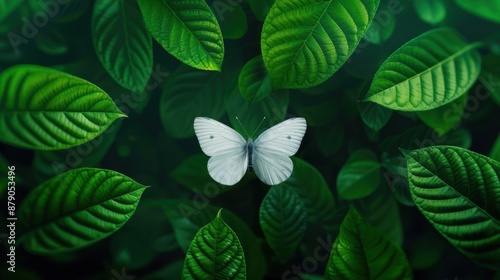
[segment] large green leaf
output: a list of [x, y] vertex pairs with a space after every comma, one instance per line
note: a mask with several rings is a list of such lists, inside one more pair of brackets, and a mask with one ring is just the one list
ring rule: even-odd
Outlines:
[[417, 112], [418, 117], [427, 125], [437, 131], [440, 136], [450, 131], [455, 128], [461, 123], [463, 115], [467, 102], [468, 98], [468, 94], [464, 93], [462, 96], [440, 107], [430, 110]]
[[500, 202], [500, 163], [482, 155], [461, 148], [450, 146], [436, 146], [410, 151], [403, 151], [408, 165], [408, 176], [412, 197], [417, 207], [438, 232], [460, 251], [467, 256], [478, 263], [493, 269], [500, 269], [500, 212], [498, 206]]
[[215, 16], [205, 0], [138, 0], [139, 5], [147, 27], [153, 37], [164, 49], [182, 62], [197, 69], [221, 71], [222, 63], [224, 55], [224, 47], [222, 35], [219, 25]]
[[0, 126], [2, 130], [0, 140], [11, 145], [29, 149], [49, 150], [64, 149], [84, 143], [93, 139], [102, 133], [117, 119], [125, 116], [116, 106], [109, 96], [98, 87], [87, 81], [53, 69], [32, 65], [20, 65], [9, 68], [0, 74]]
[[418, 16], [425, 22], [430, 23], [428, 24], [435, 25], [441, 23], [445, 19], [447, 12], [445, 4], [443, 0], [414, 0], [413, 5], [416, 11]]
[[214, 220], [200, 229], [195, 236], [187, 252], [184, 264], [182, 279], [225, 279], [246, 279], [246, 267], [244, 253], [237, 235], [223, 220], [221, 216], [222, 208], [218, 213]]
[[301, 88], [312, 87], [325, 81], [330, 77], [344, 64], [355, 49], [369, 27], [379, 4], [379, 0], [331, 0], [327, 1], [319, 0], [277, 0], [270, 10], [265, 20], [262, 31], [261, 44], [263, 59], [274, 87], [279, 88]]
[[407, 111], [423, 111], [433, 109], [449, 103], [463, 95], [476, 81], [480, 71], [481, 58], [476, 49], [479, 44], [467, 44], [458, 33], [449, 28], [438, 28], [427, 32], [413, 39], [394, 52], [380, 67], [375, 76], [368, 93], [364, 101], [371, 101], [394, 110]]
[[270, 188], [267, 194], [262, 201], [259, 213], [259, 221], [263, 232], [269, 245], [283, 262], [294, 256], [296, 249], [302, 240], [307, 227], [307, 212], [304, 204], [301, 199], [295, 191], [284, 185], [278, 185]]
[[32, 252], [41, 253], [53, 253], [82, 248], [106, 237], [122, 227], [124, 223], [128, 221], [133, 214], [141, 196], [146, 187], [115, 171], [92, 168], [79, 168], [62, 174], [44, 183], [29, 193], [20, 206], [18, 213], [18, 218], [24, 230], [21, 237], [26, 249]]
[[[195, 195], [194, 200], [164, 200], [159, 202], [166, 208], [167, 216], [174, 229], [177, 240], [182, 250], [187, 252], [191, 242], [199, 229], [211, 221], [213, 217], [217, 214], [220, 209], [208, 204], [208, 201], [203, 202], [199, 195]], [[262, 279], [266, 270], [266, 260], [258, 239], [243, 220], [228, 210], [224, 210], [225, 221], [237, 235], [240, 241], [245, 254], [245, 261], [247, 268], [247, 275], [248, 279]]]
[[412, 274], [410, 266], [403, 251], [387, 239], [376, 229], [369, 225], [363, 217], [359, 215], [355, 209], [351, 209], [343, 220], [341, 227], [340, 232], [334, 243], [325, 273], [325, 280], [336, 279], [412, 279]]
[[292, 174], [289, 179], [281, 184], [293, 189], [301, 198], [307, 210], [308, 221], [321, 225], [327, 230], [333, 230], [335, 226], [334, 221], [336, 217], [335, 206], [333, 195], [321, 173], [313, 166], [307, 162], [297, 157], [292, 157], [294, 168]]
[[352, 153], [345, 164], [343, 165], [338, 174], [336, 184], [337, 188], [337, 192], [340, 198], [350, 200], [363, 198], [374, 192], [380, 184], [381, 175], [380, 164], [375, 154], [370, 150], [366, 149], [362, 149]]
[[201, 116], [218, 119], [225, 113], [223, 99], [225, 91], [235, 92], [236, 88], [236, 83], [234, 79], [227, 75], [215, 72], [200, 71], [181, 64], [176, 71], [169, 76], [164, 86], [160, 102], [160, 115], [163, 126], [168, 135], [177, 138], [186, 138], [194, 135], [193, 124], [195, 117]]
[[244, 99], [248, 102], [258, 102], [272, 93], [272, 88], [270, 79], [266, 70], [261, 56], [260, 55], [253, 58], [247, 62], [239, 74], [238, 83], [239, 90]]
[[115, 81], [125, 88], [137, 92], [142, 92], [146, 85], [152, 72], [153, 62], [152, 41], [151, 36], [146, 28], [136, 0], [99, 0], [95, 2], [92, 15], [92, 38], [97, 55], [106, 70]]
[[496, 23], [500, 23], [500, 17], [498, 16], [500, 13], [500, 1], [498, 0], [455, 0], [455, 3], [463, 9], [470, 13], [482, 18]]

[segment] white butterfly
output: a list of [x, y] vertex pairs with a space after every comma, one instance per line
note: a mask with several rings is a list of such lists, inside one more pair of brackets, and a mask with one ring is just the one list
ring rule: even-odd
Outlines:
[[240, 181], [248, 168], [253, 169], [258, 178], [267, 185], [276, 185], [288, 179], [293, 171], [293, 164], [291, 158], [298, 150], [307, 127], [305, 118], [292, 118], [284, 121], [266, 130], [254, 141], [250, 138], [246, 141], [240, 134], [233, 129], [215, 120], [205, 117], [197, 117], [194, 121], [194, 129], [201, 148], [205, 154], [211, 157], [208, 162], [208, 170], [211, 177], [222, 185], [233, 185]]

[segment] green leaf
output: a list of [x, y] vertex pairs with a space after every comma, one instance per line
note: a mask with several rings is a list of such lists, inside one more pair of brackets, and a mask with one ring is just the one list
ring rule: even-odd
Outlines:
[[260, 55], [253, 58], [247, 62], [239, 74], [238, 83], [239, 90], [245, 101], [253, 103], [257, 102], [263, 99], [272, 93], [272, 89], [271, 82], [261, 56]]
[[365, 149], [361, 149], [352, 153], [345, 164], [343, 165], [338, 174], [336, 183], [338, 195], [342, 199], [350, 200], [359, 199], [368, 196], [376, 190], [380, 183], [381, 176], [380, 165], [376, 155], [371, 150]]
[[490, 152], [489, 157], [497, 161], [500, 161], [500, 134], [499, 134], [496, 139], [492, 147]]
[[363, 37], [367, 42], [375, 44], [381, 44], [388, 40], [392, 35], [395, 29], [396, 25], [396, 15], [385, 10], [380, 10], [376, 13], [375, 18], [380, 19], [380, 20], [373, 21]]
[[222, 63], [224, 55], [224, 47], [222, 35], [219, 25], [215, 16], [210, 8], [204, 0], [171, 0], [167, 1], [163, 0], [138, 0], [139, 5], [146, 25], [155, 40], [168, 52], [182, 62], [192, 67], [203, 70], [212, 70], [221, 71]]
[[325, 81], [330, 77], [344, 64], [360, 42], [372, 21], [380, 0], [332, 0], [328, 1], [316, 0], [301, 1], [297, 0], [277, 0], [270, 10], [265, 20], [262, 31], [261, 44], [263, 59], [270, 76], [274, 88], [305, 88], [317, 85]]
[[498, 208], [500, 204], [500, 163], [482, 155], [461, 148], [449, 146], [436, 146], [412, 151], [403, 151], [408, 165], [408, 176], [412, 197], [417, 207], [438, 232], [460, 251], [468, 257], [478, 263], [491, 269], [498, 269], [500, 265], [500, 241], [498, 233], [500, 232], [500, 212]]
[[498, 16], [500, 13], [500, 1], [496, 0], [477, 0], [473, 1], [469, 0], [455, 0], [455, 3], [460, 7], [470, 13], [482, 18], [496, 23], [500, 23], [500, 17]]
[[248, 0], [249, 4], [252, 11], [256, 18], [260, 21], [264, 21], [271, 7], [275, 2], [275, 0]]
[[376, 229], [369, 225], [366, 221], [355, 209], [351, 209], [343, 220], [339, 234], [334, 243], [327, 265], [325, 273], [325, 280], [336, 279], [412, 279], [412, 272], [404, 252], [387, 239]]
[[187, 138], [194, 135], [193, 124], [195, 117], [201, 116], [219, 119], [224, 113], [223, 95], [227, 91], [235, 92], [236, 82], [230, 76], [215, 72], [200, 71], [181, 64], [167, 79], [165, 83], [160, 101], [160, 115], [163, 126], [168, 135], [177, 138]]
[[22, 4], [23, 4], [24, 0], [10, 0], [8, 1], [0, 1], [0, 23], [4, 24], [3, 23], [3, 20], [7, 18], [10, 14], [16, 10], [16, 8]]
[[363, 123], [373, 130], [378, 132], [387, 124], [391, 117], [393, 111], [378, 104], [370, 102], [371, 103], [362, 102], [364, 103], [358, 103], [359, 108], [361, 117], [363, 121]]
[[423, 111], [433, 109], [444, 105], [460, 97], [475, 83], [480, 71], [481, 58], [476, 49], [478, 44], [467, 44], [458, 33], [449, 28], [438, 28], [427, 32], [413, 39], [394, 52], [380, 67], [375, 76], [368, 93], [364, 101], [371, 101], [394, 110], [407, 111]]
[[437, 131], [440, 136], [448, 132], [457, 127], [461, 122], [468, 98], [468, 94], [464, 93], [462, 96], [456, 99], [449, 103], [437, 108], [427, 111], [423, 111], [417, 112], [418, 117], [427, 125]]
[[0, 136], [0, 140], [5, 143], [27, 149], [51, 150], [64, 149], [84, 143], [93, 139], [102, 133], [117, 119], [125, 116], [116, 106], [109, 96], [98, 87], [89, 82], [71, 75], [53, 69], [32, 65], [18, 65], [3, 71], [0, 75], [0, 126], [3, 130]]
[[92, 22], [91, 26], [93, 43], [98, 57], [106, 70], [115, 81], [123, 87], [133, 91], [142, 93], [148, 81], [152, 71], [153, 63], [152, 41], [151, 36], [145, 27], [144, 22], [137, 3], [135, 0], [99, 0], [95, 2], [92, 14]]
[[93, 168], [80, 168], [62, 174], [42, 184], [29, 193], [20, 206], [18, 213], [18, 218], [24, 230], [22, 237], [25, 248], [31, 252], [49, 254], [82, 248], [103, 239], [122, 227], [130, 218], [133, 214], [141, 196], [146, 187], [115, 171]]
[[[167, 216], [174, 229], [177, 239], [182, 250], [187, 251], [190, 244], [199, 228], [210, 222], [213, 216], [217, 214], [220, 208], [209, 205], [207, 201], [203, 202], [202, 196], [197, 195], [191, 200], [164, 200], [159, 202], [166, 208]], [[258, 239], [244, 221], [241, 220], [238, 216], [227, 210], [224, 210], [225, 220], [228, 224], [236, 233], [241, 243], [242, 248], [245, 253], [245, 257], [247, 269], [247, 279], [262, 279], [266, 271], [266, 258], [263, 252]]]
[[353, 205], [360, 214], [372, 225], [385, 235], [386, 238], [398, 246], [402, 246], [403, 242], [403, 227], [399, 210], [398, 205], [388, 186], [383, 184], [367, 197], [353, 201]]
[[414, 0], [413, 5], [416, 12], [420, 19], [425, 22], [432, 25], [436, 25], [440, 23], [445, 19], [447, 12], [445, 4], [443, 0]]
[[221, 209], [214, 220], [200, 229], [195, 236], [187, 252], [184, 264], [182, 279], [246, 279], [246, 267], [244, 253], [237, 235], [223, 220], [221, 216]]
[[241, 2], [244, 0], [239, 1], [229, 0], [214, 0], [210, 6], [219, 23], [221, 30], [224, 39], [239, 39], [243, 37], [247, 31], [248, 28], [247, 17], [245, 12], [241, 6]]
[[292, 157], [294, 168], [291, 177], [281, 184], [294, 190], [301, 198], [307, 210], [308, 221], [322, 226], [327, 230], [333, 230], [335, 225], [333, 222], [336, 218], [335, 205], [333, 195], [324, 178], [320, 172], [313, 166], [307, 162], [297, 157]]
[[40, 30], [40, 33], [34, 38], [37, 48], [46, 55], [57, 56], [66, 54], [68, 52], [69, 48], [68, 42], [64, 35], [59, 29], [46, 27], [46, 28]]
[[285, 261], [293, 257], [298, 246], [301, 242], [307, 227], [307, 212], [304, 204], [298, 194], [290, 188], [284, 185], [278, 185], [270, 188], [263, 200], [260, 207], [259, 214], [259, 221], [263, 232], [269, 245], [278, 256], [281, 261]]
[[28, 2], [31, 4], [31, 8], [34, 12], [38, 11], [42, 11], [46, 12], [50, 19], [58, 23], [65, 23], [76, 20], [82, 16], [86, 11], [91, 1], [81, 0], [66, 0], [48, 1], [30, 0]]
[[[250, 134], [254, 133], [255, 136], [259, 135], [260, 133], [285, 119], [289, 102], [289, 95], [287, 90], [282, 90], [270, 95], [255, 103], [249, 103], [245, 101], [241, 95], [236, 92], [229, 92], [226, 94], [225, 103], [226, 108], [232, 127], [245, 137], [246, 135], [245, 129]], [[239, 118], [240, 122], [235, 118]], [[266, 119], [263, 121], [264, 116]], [[240, 126], [243, 125], [244, 129]]]

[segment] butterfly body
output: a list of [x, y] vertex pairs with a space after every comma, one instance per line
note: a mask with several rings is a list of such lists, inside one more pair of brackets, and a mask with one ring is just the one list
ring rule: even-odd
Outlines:
[[279, 184], [289, 178], [293, 170], [293, 164], [290, 158], [298, 151], [307, 126], [304, 118], [292, 118], [275, 125], [262, 133], [254, 142], [252, 138], [246, 140], [237, 132], [231, 128], [215, 120], [204, 117], [197, 117], [194, 122], [195, 132], [203, 152], [210, 157], [207, 165], [210, 176], [216, 181], [224, 185], [233, 185], [240, 181], [247, 170], [254, 171], [258, 178], [266, 184], [271, 185]]

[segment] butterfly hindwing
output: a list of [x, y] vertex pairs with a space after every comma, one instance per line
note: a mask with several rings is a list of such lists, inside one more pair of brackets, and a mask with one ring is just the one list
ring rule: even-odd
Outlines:
[[263, 182], [269, 185], [276, 185], [288, 179], [293, 170], [293, 163], [289, 157], [294, 155], [298, 150], [307, 127], [305, 118], [293, 118], [282, 122], [270, 128], [262, 133], [255, 141], [255, 145], [253, 159], [253, 168], [258, 178]]

